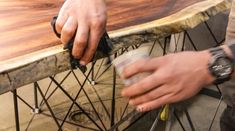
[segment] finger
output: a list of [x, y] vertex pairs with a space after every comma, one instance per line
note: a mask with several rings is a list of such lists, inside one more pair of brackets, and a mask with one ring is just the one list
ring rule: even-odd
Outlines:
[[69, 16], [66, 12], [67, 11], [62, 10], [64, 9], [62, 7], [56, 21], [56, 31], [59, 33], [61, 33], [63, 27], [67, 20], [68, 20]]
[[163, 84], [164, 84], [164, 82], [160, 76], [158, 75], [160, 74], [152, 73], [154, 74], [150, 75], [136, 83], [130, 86], [123, 89], [122, 94], [123, 96], [128, 97], [134, 97], [140, 95], [149, 91], [153, 89], [154, 88], [158, 87]]
[[145, 103], [141, 105], [137, 106], [137, 111], [140, 112], [145, 112], [150, 111], [154, 109], [156, 109], [166, 104], [169, 104], [173, 102], [174, 96], [173, 98], [172, 94], [168, 94], [166, 95], [165, 95], [159, 98], [149, 102]]
[[158, 67], [160, 61], [159, 59], [161, 58], [146, 58], [138, 60], [137, 61], [131, 64], [124, 68], [123, 72], [124, 78], [128, 78], [139, 73], [144, 72], [150, 72], [154, 70], [156, 70], [157, 66]]
[[72, 53], [75, 58], [80, 59], [83, 54], [84, 51], [87, 45], [87, 43], [89, 35], [89, 30], [88, 26], [83, 24], [79, 24], [79, 27], [77, 28], [77, 32], [75, 37], [73, 49]]
[[129, 104], [132, 105], [138, 105], [151, 101], [155, 99], [157, 99], [169, 93], [168, 88], [165, 87], [167, 86], [161, 86], [157, 88], [156, 88], [153, 90], [149, 92], [147, 92], [147, 93], [140, 96], [135, 97], [130, 99]]
[[89, 63], [93, 57], [95, 53], [99, 43], [101, 37], [103, 33], [104, 32], [100, 33], [99, 31], [92, 29], [91, 29], [87, 47], [84, 54], [81, 59], [80, 64], [85, 65]]
[[61, 40], [63, 44], [67, 44], [72, 37], [73, 37], [78, 25], [76, 20], [72, 17], [69, 17], [67, 21], [64, 25], [61, 32]]

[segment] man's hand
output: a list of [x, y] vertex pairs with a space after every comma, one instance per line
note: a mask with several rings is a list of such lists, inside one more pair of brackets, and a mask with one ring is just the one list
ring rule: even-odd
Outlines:
[[143, 112], [151, 110], [159, 107], [163, 105], [172, 103], [187, 99], [193, 96], [199, 92], [203, 86], [207, 85], [213, 82], [213, 78], [210, 74], [208, 70], [208, 62], [210, 55], [208, 51], [203, 51], [201, 52], [184, 52], [151, 59], [146, 59], [138, 61], [125, 68], [123, 73], [126, 78], [128, 78], [136, 74], [143, 72], [151, 72], [152, 74], [136, 83], [130, 86], [123, 89], [122, 95], [130, 99], [129, 104], [136, 106], [138, 111]]
[[98, 46], [99, 41], [103, 34], [105, 30], [107, 18], [106, 5], [105, 0], [66, 0], [59, 13], [58, 18], [56, 22], [56, 29], [58, 33], [61, 33], [61, 40], [63, 44], [67, 44], [72, 37], [76, 34], [73, 48], [72, 53], [74, 57], [80, 59], [80, 64], [85, 65], [89, 62], [90, 62]]

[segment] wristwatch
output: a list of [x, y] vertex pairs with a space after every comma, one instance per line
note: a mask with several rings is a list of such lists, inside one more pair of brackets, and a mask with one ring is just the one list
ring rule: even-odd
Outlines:
[[232, 59], [228, 57], [224, 50], [220, 47], [218, 47], [210, 49], [211, 57], [209, 61], [208, 67], [210, 72], [215, 78], [214, 84], [222, 84], [224, 82], [229, 80], [230, 79], [233, 72], [234, 64]]

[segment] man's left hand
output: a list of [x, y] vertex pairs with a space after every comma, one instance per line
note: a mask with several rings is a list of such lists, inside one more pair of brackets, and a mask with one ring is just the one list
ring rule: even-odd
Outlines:
[[147, 77], [134, 84], [123, 89], [122, 95], [130, 99], [129, 103], [132, 105], [137, 106], [137, 110], [141, 112], [149, 111], [153, 109], [157, 108], [163, 105], [177, 102], [183, 100], [187, 99], [195, 95], [200, 91], [203, 86], [213, 83], [213, 78], [209, 72], [208, 67], [208, 61], [210, 57], [210, 53], [207, 51], [202, 51], [200, 52], [185, 52], [167, 55], [162, 57], [147, 59], [140, 60], [132, 64], [125, 68], [123, 73], [125, 78], [128, 78], [136, 74], [144, 72], [149, 72], [152, 74]]

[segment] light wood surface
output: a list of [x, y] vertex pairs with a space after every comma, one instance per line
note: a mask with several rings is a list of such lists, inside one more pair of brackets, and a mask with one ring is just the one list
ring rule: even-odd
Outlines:
[[[57, 14], [63, 2], [56, 0], [46, 1], [48, 0], [0, 0], [0, 72], [0, 94], [24, 85], [41, 79], [46, 77], [70, 69], [68, 53], [64, 51], [60, 42], [53, 33], [50, 26], [50, 21], [53, 16]], [[128, 0], [108, 0], [108, 23], [107, 28], [114, 45], [114, 51], [124, 46], [128, 46], [134, 43], [139, 43], [145, 41], [152, 41], [156, 38], [163, 37], [172, 33], [180, 32], [184, 30], [192, 28], [204, 21], [209, 19], [209, 17], [227, 9], [230, 7], [230, 3], [224, 0]]]

